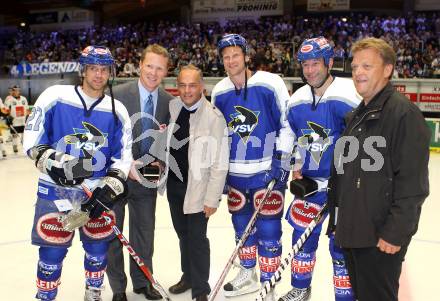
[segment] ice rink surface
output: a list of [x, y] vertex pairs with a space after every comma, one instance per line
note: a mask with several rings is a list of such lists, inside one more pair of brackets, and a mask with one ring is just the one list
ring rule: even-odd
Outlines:
[[[34, 300], [38, 248], [30, 244], [30, 237], [36, 197], [37, 179], [38, 174], [33, 162], [22, 155], [14, 155], [10, 153], [6, 160], [0, 159], [0, 198], [1, 206], [0, 267], [2, 276], [0, 283], [1, 300]], [[431, 301], [438, 300], [438, 275], [440, 266], [440, 154], [431, 152], [430, 167], [430, 178], [431, 192], [423, 207], [419, 229], [412, 241], [407, 254], [401, 279], [400, 301]], [[172, 227], [168, 204], [166, 197], [160, 197], [157, 202], [154, 265], [155, 276], [166, 289], [180, 280], [180, 257], [177, 237]], [[210, 283], [213, 287], [234, 247], [234, 236], [230, 217], [224, 200], [218, 211], [210, 220], [208, 226], [208, 234], [211, 245], [211, 264]], [[57, 301], [73, 301], [83, 300], [84, 291], [83, 250], [77, 234], [65, 260]], [[331, 259], [328, 250], [328, 238], [322, 234], [320, 241], [312, 286], [312, 301], [333, 300], [332, 273]], [[291, 240], [291, 228], [283, 219], [283, 234], [284, 254], [286, 254]], [[276, 290], [278, 295], [290, 290], [290, 274], [286, 271], [283, 275], [283, 280]], [[254, 300], [253, 294], [230, 299], [226, 299], [220, 291], [216, 299], [233, 301]], [[127, 291], [128, 300], [146, 300], [143, 296], [134, 294], [129, 280]], [[170, 295], [173, 301], [191, 300], [190, 292], [179, 295]], [[103, 294], [103, 301], [111, 301], [112, 293], [106, 280], [106, 288]], [[226, 279], [232, 278], [238, 270], [232, 269]], [[288, 192], [285, 208], [293, 197]], [[127, 264], [129, 255], [124, 250]], [[127, 224], [124, 231], [128, 233], [129, 229]]]

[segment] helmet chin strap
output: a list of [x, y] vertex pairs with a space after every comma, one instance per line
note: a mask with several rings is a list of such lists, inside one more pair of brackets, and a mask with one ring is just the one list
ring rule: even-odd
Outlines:
[[[248, 77], [247, 73], [248, 69], [248, 63], [246, 61], [246, 57], [245, 57], [244, 65], [245, 67], [245, 74], [244, 91], [244, 99], [246, 102], [247, 98], [247, 85]], [[237, 96], [240, 95], [241, 91], [241, 87], [239, 90], [234, 84], [235, 93]], [[246, 56], [246, 54], [245, 50], [243, 48], [243, 51], [245, 55]]]
[[[315, 94], [315, 90], [321, 88], [326, 82], [331, 75], [327, 66], [328, 71], [326, 76], [325, 78], [319, 85], [315, 86], [315, 87], [311, 85], [306, 81], [306, 83], [310, 86], [313, 100], [312, 106], [312, 110], [315, 111], [324, 93], [320, 97], [316, 103]], [[302, 73], [303, 81], [306, 80], [303, 74]]]
[[327, 72], [327, 74], [323, 81], [318, 85], [316, 86], [312, 86], [309, 84], [312, 88], [313, 89], [318, 89], [322, 87], [326, 82], [330, 76], [331, 75], [330, 72]]

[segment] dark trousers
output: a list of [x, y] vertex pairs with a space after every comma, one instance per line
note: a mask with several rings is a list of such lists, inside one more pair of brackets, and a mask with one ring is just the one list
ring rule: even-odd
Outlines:
[[[138, 255], [143, 259], [147, 267], [153, 272], [152, 259], [154, 248], [155, 215], [156, 205], [157, 190], [144, 187], [137, 182], [128, 179], [129, 192], [128, 196], [123, 200], [116, 202], [113, 208], [116, 216], [116, 225], [122, 232], [124, 223], [125, 211], [125, 205], [128, 204], [129, 214], [129, 233], [128, 237], [130, 244]], [[117, 237], [110, 244], [108, 252], [108, 265], [106, 270], [113, 293], [118, 293], [125, 292], [127, 284], [127, 277], [124, 271], [124, 265], [123, 246]], [[134, 289], [145, 287], [148, 281], [146, 277], [134, 260], [130, 256], [130, 275]]]
[[363, 248], [354, 248], [344, 249], [344, 255], [354, 293], [359, 301], [398, 301], [399, 278], [401, 273], [402, 263], [407, 250], [407, 246], [403, 246], [400, 251], [392, 255], [380, 251], [377, 247]]
[[186, 191], [186, 183], [181, 182], [176, 179], [169, 177], [167, 184], [167, 193], [173, 225], [179, 239], [179, 243], [181, 256], [181, 269], [183, 273], [182, 279], [191, 285], [192, 289], [192, 298], [210, 293], [210, 287], [208, 283], [210, 264], [210, 250], [209, 241], [206, 235], [207, 229], [207, 224], [208, 220], [203, 212], [188, 214], [183, 214], [183, 204]]

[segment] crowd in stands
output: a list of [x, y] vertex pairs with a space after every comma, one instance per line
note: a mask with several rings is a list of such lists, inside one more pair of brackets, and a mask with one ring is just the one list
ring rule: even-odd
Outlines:
[[54, 32], [34, 33], [27, 31], [21, 31], [10, 41], [5, 54], [5, 61], [13, 65], [24, 61], [32, 63], [76, 60], [82, 48], [89, 44], [105, 45], [113, 51], [117, 61], [117, 76], [122, 77], [139, 76], [138, 66], [141, 52], [148, 44], [159, 43], [168, 49], [172, 57], [168, 76], [176, 76], [179, 66], [191, 63], [203, 69], [206, 76], [223, 76], [224, 72], [216, 50], [216, 42], [224, 33], [241, 33], [250, 43], [251, 68], [269, 71], [287, 76], [299, 76], [299, 66], [294, 54], [304, 39], [320, 35], [325, 36], [334, 47], [339, 66], [349, 66], [351, 54], [350, 49], [353, 42], [362, 38], [371, 36], [383, 38], [393, 46], [397, 54], [397, 63], [394, 77], [404, 78], [425, 77], [440, 77], [440, 13], [416, 13], [403, 17], [384, 17], [353, 13], [346, 16], [326, 16], [262, 18], [257, 21], [249, 20], [230, 21], [225, 24], [216, 23], [184, 24], [169, 21], [93, 27], [85, 30], [73, 30]]

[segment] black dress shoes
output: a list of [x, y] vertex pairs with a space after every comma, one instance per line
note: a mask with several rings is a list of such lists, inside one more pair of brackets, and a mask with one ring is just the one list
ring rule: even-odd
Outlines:
[[195, 301], [206, 301], [208, 300], [207, 295], [202, 295], [197, 297], [196, 296]]
[[182, 279], [178, 282], [178, 283], [174, 285], [169, 288], [169, 292], [173, 294], [179, 294], [183, 293], [191, 288], [190, 284], [189, 284]]
[[149, 300], [158, 300], [162, 299], [162, 297], [158, 291], [152, 286], [150, 282], [148, 282], [146, 286], [141, 288], [133, 289], [133, 292], [137, 294], [144, 294], [145, 298]]
[[113, 296], [112, 301], [127, 301], [127, 298], [125, 293], [117, 293], [113, 294]]

